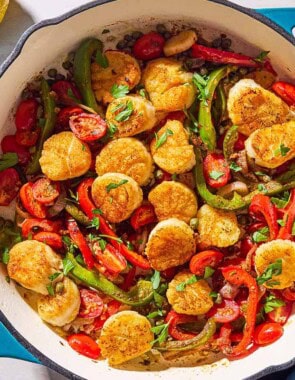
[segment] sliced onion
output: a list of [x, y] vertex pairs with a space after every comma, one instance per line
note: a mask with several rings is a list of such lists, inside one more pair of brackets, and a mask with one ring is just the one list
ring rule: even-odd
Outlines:
[[232, 300], [235, 298], [239, 291], [239, 287], [240, 286], [231, 284], [228, 282], [226, 282], [224, 286], [221, 288], [219, 292], [223, 298]]
[[47, 211], [47, 215], [50, 217], [53, 217], [57, 215], [65, 208], [66, 204], [66, 192], [64, 188], [65, 187], [61, 187], [61, 192], [53, 206], [49, 207]]
[[240, 181], [235, 181], [224, 186], [218, 190], [217, 194], [223, 197], [228, 198], [232, 195], [233, 195], [233, 192], [237, 192], [239, 194], [243, 196], [248, 194], [249, 192], [249, 190], [246, 184]]

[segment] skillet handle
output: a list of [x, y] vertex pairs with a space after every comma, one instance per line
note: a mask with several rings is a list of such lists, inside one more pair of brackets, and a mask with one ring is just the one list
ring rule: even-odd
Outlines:
[[256, 12], [263, 15], [271, 20], [283, 28], [289, 33], [295, 37], [295, 7], [291, 8], [269, 8], [255, 9]]

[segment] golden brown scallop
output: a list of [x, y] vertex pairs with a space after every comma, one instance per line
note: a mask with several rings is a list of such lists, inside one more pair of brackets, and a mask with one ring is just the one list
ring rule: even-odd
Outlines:
[[142, 190], [134, 179], [126, 175], [118, 173], [108, 173], [96, 178], [92, 185], [92, 198], [97, 208], [101, 209], [105, 217], [109, 222], [118, 223], [129, 218], [133, 211], [140, 206], [143, 198]]
[[81, 176], [89, 170], [91, 163], [91, 153], [87, 144], [78, 139], [72, 132], [65, 131], [54, 135], [47, 139], [44, 144], [41, 157], [39, 161], [40, 163], [42, 172], [50, 179], [54, 181], [61, 181]]
[[129, 90], [133, 89], [140, 81], [141, 71], [137, 61], [135, 58], [128, 54], [117, 50], [110, 50], [105, 52], [105, 56], [108, 62], [108, 67], [106, 68], [101, 67], [98, 63], [94, 62], [91, 66], [92, 78], [92, 87], [95, 93], [96, 98], [98, 102], [102, 102], [105, 104], [110, 103], [114, 99], [111, 93], [112, 85], [122, 85], [127, 86]]
[[[150, 146], [152, 155], [155, 162], [160, 168], [172, 174], [178, 174], [187, 172], [192, 169], [195, 164], [195, 157], [192, 145], [189, 144], [189, 137], [181, 122], [176, 120], [168, 120], [164, 126], [157, 132], [157, 138], [153, 139]], [[159, 146], [159, 139], [163, 139], [163, 143]]]
[[176, 266], [181, 265], [188, 261], [195, 251], [196, 245], [192, 229], [183, 221], [175, 218], [170, 218], [158, 223], [151, 232], [147, 243], [145, 251], [151, 265], [156, 270], [161, 271]]
[[152, 177], [153, 169], [153, 161], [151, 156], [147, 149], [142, 142], [134, 138], [120, 138], [110, 142], [106, 145], [103, 148], [96, 158], [96, 171], [99, 176], [109, 172], [116, 173], [121, 173], [127, 175], [132, 178], [141, 186], [146, 185]]
[[62, 266], [61, 258], [46, 244], [33, 240], [25, 240], [12, 247], [9, 253], [9, 261], [7, 267], [9, 277], [17, 282], [21, 285], [26, 288], [42, 294], [47, 295], [48, 293], [47, 287], [50, 283], [49, 277], [56, 272], [61, 272]]
[[173, 59], [161, 58], [149, 62], [146, 67], [143, 73], [142, 81], [148, 93], [151, 100], [157, 111], [169, 111], [167, 112], [182, 110], [191, 106], [194, 100], [196, 93], [196, 91], [192, 82], [192, 74], [183, 70], [182, 63]]
[[148, 198], [154, 207], [155, 208], [155, 212], [159, 221], [164, 220], [170, 218], [176, 218], [185, 222], [189, 223], [190, 219], [196, 216], [197, 212], [197, 199], [195, 193], [189, 188], [183, 184], [178, 182], [170, 181], [164, 181], [149, 192]]

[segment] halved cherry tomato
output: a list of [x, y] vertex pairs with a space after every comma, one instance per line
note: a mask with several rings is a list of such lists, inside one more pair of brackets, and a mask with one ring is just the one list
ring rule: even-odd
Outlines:
[[157, 221], [157, 219], [153, 206], [150, 204], [144, 204], [135, 210], [131, 217], [130, 222], [133, 228], [136, 230], [143, 226]]
[[290, 106], [295, 105], [295, 85], [292, 84], [287, 82], [279, 81], [272, 85], [272, 90], [278, 95]]
[[39, 202], [43, 204], [50, 204], [58, 197], [60, 193], [59, 188], [59, 184], [51, 181], [48, 178], [45, 177], [38, 179], [33, 185], [32, 189], [34, 198]]
[[35, 145], [38, 139], [39, 134], [39, 130], [34, 129], [36, 130], [26, 131], [16, 131], [16, 135], [15, 133], [16, 138], [16, 142], [20, 145], [26, 147], [30, 147]]
[[[234, 150], [237, 151], [243, 150], [245, 147], [245, 142], [247, 138], [246, 136], [241, 134], [242, 133], [238, 133], [238, 138], [234, 145]], [[223, 142], [225, 137], [225, 133], [219, 137], [217, 143], [217, 147], [222, 150], [223, 148]]]
[[81, 96], [79, 91], [75, 85], [71, 82], [66, 80], [62, 80], [54, 83], [51, 88], [57, 95], [58, 101], [58, 103], [71, 106], [75, 105], [79, 102], [81, 102]]
[[282, 291], [282, 294], [285, 299], [289, 301], [295, 301], [295, 289], [291, 288], [287, 288]]
[[245, 258], [250, 250], [253, 248], [254, 244], [250, 236], [246, 236], [245, 238], [241, 240], [240, 249], [240, 257]]
[[36, 99], [26, 99], [28, 100], [23, 100], [18, 106], [15, 116], [15, 121], [16, 129], [19, 131], [29, 131], [35, 127], [36, 126], [37, 118], [37, 113], [39, 105], [39, 104]]
[[94, 141], [99, 139], [105, 135], [107, 130], [107, 125], [105, 121], [98, 115], [82, 113], [75, 116], [71, 116], [69, 123], [70, 127], [73, 132], [80, 140], [85, 141]]
[[61, 227], [61, 223], [58, 221], [52, 221], [47, 219], [43, 219], [31, 218], [29, 219], [25, 219], [21, 226], [22, 230], [22, 235], [24, 238], [28, 238], [28, 237], [31, 233], [33, 237], [35, 233], [42, 232], [53, 232], [57, 233], [59, 232]]
[[98, 242], [93, 243], [93, 248], [94, 254], [95, 256], [98, 260], [109, 272], [113, 274], [117, 274], [123, 271], [127, 266], [127, 262], [123, 255], [115, 248], [110, 244], [107, 244], [103, 252]]
[[24, 147], [18, 144], [16, 140], [16, 136], [14, 135], [7, 135], [2, 139], [1, 143], [1, 147], [4, 154], [5, 153], [12, 152], [17, 154], [18, 158], [20, 164], [23, 165], [27, 164], [30, 159], [30, 154], [28, 150]]
[[285, 305], [274, 308], [275, 309], [268, 313], [266, 313], [267, 319], [268, 321], [273, 322], [280, 323], [278, 324], [284, 325], [288, 320], [291, 314], [292, 310], [292, 302], [285, 301]]
[[79, 313], [79, 316], [83, 318], [95, 318], [99, 317], [102, 313], [104, 308], [104, 304], [102, 299], [101, 298], [98, 294], [98, 293], [92, 290], [84, 289], [80, 289], [81, 305]]
[[113, 301], [108, 302], [106, 311], [101, 314], [101, 316], [94, 321], [94, 330], [101, 330], [101, 329], [108, 318], [113, 315], [117, 313], [121, 305], [121, 303], [120, 302], [116, 300], [111, 300]]
[[67, 337], [68, 342], [71, 347], [72, 348], [79, 353], [94, 360], [99, 358], [100, 354], [100, 349], [97, 343], [89, 336], [85, 334], [81, 333], [77, 334], [74, 334]]
[[218, 188], [222, 187], [227, 184], [231, 177], [229, 165], [222, 154], [212, 153], [206, 156], [204, 160], [204, 174], [206, 181], [208, 185], [214, 188]]
[[165, 41], [164, 37], [160, 34], [155, 32], [152, 32], [145, 34], [136, 41], [133, 47], [133, 53], [135, 57], [136, 58], [142, 60], [148, 60], [158, 58], [162, 55], [165, 42]]
[[0, 172], [0, 206], [8, 206], [18, 193], [20, 186], [21, 188], [21, 183], [19, 175], [17, 171], [13, 168], [8, 168]]
[[213, 317], [216, 322], [221, 323], [226, 323], [231, 322], [235, 320], [239, 317], [240, 313], [240, 308], [238, 304], [235, 301], [231, 300], [224, 299], [220, 305], [214, 305], [207, 314], [208, 317]]
[[48, 232], [42, 231], [35, 234], [34, 233], [33, 239], [46, 244], [53, 248], [58, 249], [64, 248], [63, 247], [63, 243], [62, 239], [60, 235], [54, 232]]
[[26, 210], [33, 216], [39, 218], [45, 218], [46, 216], [46, 207], [35, 199], [33, 195], [33, 184], [32, 182], [28, 182], [21, 187], [19, 195], [23, 205]]
[[83, 113], [83, 109], [79, 107], [71, 106], [67, 106], [69, 107], [62, 108], [57, 115], [56, 125], [55, 127], [57, 131], [63, 131], [70, 130], [69, 122], [71, 116], [75, 116], [80, 114]]
[[178, 325], [197, 321], [197, 317], [188, 315], [180, 314], [176, 313], [175, 311], [171, 310], [167, 315], [165, 319], [165, 323], [169, 323], [168, 331], [170, 336], [178, 340], [186, 340], [191, 339], [196, 336], [196, 334], [187, 332], [183, 332], [178, 326]]
[[223, 258], [223, 254], [221, 252], [213, 250], [209, 250], [198, 253], [191, 258], [189, 266], [191, 272], [199, 276], [203, 276], [204, 274], [205, 268], [209, 266], [214, 268], [215, 267], [221, 262]]
[[282, 326], [278, 323], [265, 322], [255, 328], [254, 333], [254, 342], [259, 345], [264, 346], [272, 343], [279, 339], [283, 334], [284, 331]]

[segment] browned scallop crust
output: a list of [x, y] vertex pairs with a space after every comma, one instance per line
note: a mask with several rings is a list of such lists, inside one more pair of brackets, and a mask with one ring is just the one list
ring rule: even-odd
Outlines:
[[92, 79], [92, 87], [95, 93], [96, 98], [98, 102], [102, 102], [105, 104], [110, 103], [114, 99], [111, 93], [111, 89], [114, 84], [128, 86], [129, 90], [133, 89], [140, 81], [141, 71], [138, 63], [135, 58], [128, 54], [120, 51], [113, 50], [105, 51], [105, 55], [108, 61], [108, 67], [104, 68], [95, 62], [91, 65]]
[[154, 207], [158, 220], [164, 220], [170, 218], [177, 218], [184, 221], [184, 222], [189, 223], [190, 219], [196, 216], [197, 212], [197, 199], [195, 193], [189, 188], [183, 184], [177, 182], [171, 181], [165, 181], [160, 184], [150, 191], [148, 198]]
[[171, 218], [166, 220], [159, 222], [150, 233], [146, 249], [146, 254], [152, 267], [157, 270], [160, 271], [183, 264], [188, 261], [195, 251], [196, 245], [192, 229], [184, 222], [175, 218]]
[[234, 125], [237, 125], [240, 132], [248, 136], [253, 132], [258, 129], [272, 126], [274, 124], [283, 123], [287, 118], [289, 111], [288, 106], [281, 99], [271, 92], [265, 89], [256, 83], [251, 79], [242, 79], [233, 86], [229, 92], [228, 103], [227, 103], [229, 115]]
[[[96, 207], [100, 209], [107, 220], [113, 223], [118, 223], [129, 218], [133, 211], [140, 206], [143, 198], [143, 194], [141, 189], [137, 183], [130, 177], [119, 173], [107, 173], [97, 178], [96, 178], [92, 185], [92, 197]], [[116, 185], [118, 187], [110, 189], [109, 186], [110, 186]]]
[[39, 161], [40, 163], [42, 172], [50, 179], [54, 181], [61, 181], [81, 176], [89, 170], [91, 163], [91, 153], [87, 144], [78, 139], [72, 132], [62, 132], [52, 136], [45, 141], [43, 148], [41, 157]]
[[47, 286], [49, 282], [49, 276], [61, 270], [62, 266], [61, 258], [46, 244], [33, 240], [27, 240], [19, 243], [12, 247], [9, 253], [9, 261], [7, 268], [9, 277], [17, 282], [25, 288], [33, 290], [38, 293], [46, 295], [48, 294]]
[[185, 283], [190, 280], [193, 275], [190, 271], [182, 271], [175, 276], [173, 280], [169, 283], [168, 288], [166, 295], [167, 295], [168, 301], [174, 310], [179, 313], [190, 315], [199, 315], [207, 313], [213, 305], [212, 297], [209, 295], [212, 290], [208, 284], [205, 280], [200, 280], [192, 284], [186, 285], [184, 290], [182, 291], [177, 290], [176, 287], [182, 283]]
[[119, 138], [121, 139], [114, 140], [105, 145], [104, 147], [96, 158], [96, 171], [98, 175], [102, 175], [106, 173], [121, 173], [127, 175], [132, 178], [141, 186], [142, 186], [148, 183], [152, 176], [153, 168], [153, 161], [151, 156], [147, 149], [142, 142], [134, 138]]

